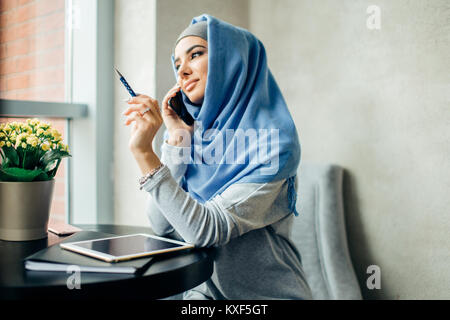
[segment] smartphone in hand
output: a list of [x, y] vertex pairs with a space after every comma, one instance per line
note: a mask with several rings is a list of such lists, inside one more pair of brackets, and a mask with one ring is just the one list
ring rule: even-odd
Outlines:
[[194, 121], [193, 117], [190, 115], [183, 101], [182, 95], [181, 91], [178, 91], [175, 96], [169, 99], [168, 103], [169, 105], [175, 112], [186, 124], [190, 126], [193, 125]]

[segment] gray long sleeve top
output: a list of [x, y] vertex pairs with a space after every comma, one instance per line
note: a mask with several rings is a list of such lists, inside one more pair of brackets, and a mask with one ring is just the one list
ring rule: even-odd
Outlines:
[[286, 180], [268, 183], [247, 183], [231, 185], [222, 193], [202, 204], [195, 200], [179, 186], [179, 181], [186, 171], [187, 165], [183, 163], [183, 152], [189, 152], [184, 148], [172, 146], [164, 143], [162, 150], [162, 162], [166, 165], [144, 184], [143, 189], [149, 193], [147, 212], [152, 230], [157, 234], [163, 236], [174, 235], [199, 247], [216, 246], [213, 276], [207, 282], [185, 294], [185, 299], [311, 299], [311, 293], [302, 268], [300, 255], [290, 238], [290, 234], [293, 216], [288, 207], [287, 198], [288, 184]]

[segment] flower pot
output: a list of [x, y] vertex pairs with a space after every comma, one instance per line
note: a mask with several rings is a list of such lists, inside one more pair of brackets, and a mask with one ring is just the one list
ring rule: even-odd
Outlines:
[[26, 241], [46, 238], [51, 204], [53, 194], [55, 179], [48, 181], [22, 182], [0, 182], [0, 239], [11, 241]]

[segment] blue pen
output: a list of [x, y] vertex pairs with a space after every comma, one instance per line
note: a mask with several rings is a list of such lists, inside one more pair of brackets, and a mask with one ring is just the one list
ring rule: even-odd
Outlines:
[[137, 96], [126, 80], [120, 72], [115, 68], [116, 71], [120, 77], [120, 80], [126, 88], [131, 95], [132, 97], [136, 97]]

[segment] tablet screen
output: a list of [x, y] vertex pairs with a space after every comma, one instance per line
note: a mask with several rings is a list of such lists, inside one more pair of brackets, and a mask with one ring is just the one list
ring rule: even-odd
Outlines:
[[183, 245], [166, 241], [143, 235], [132, 235], [134, 236], [121, 237], [108, 239], [96, 240], [93, 241], [76, 243], [76, 246], [114, 256], [120, 256], [131, 255], [155, 251], [171, 249], [183, 247]]

